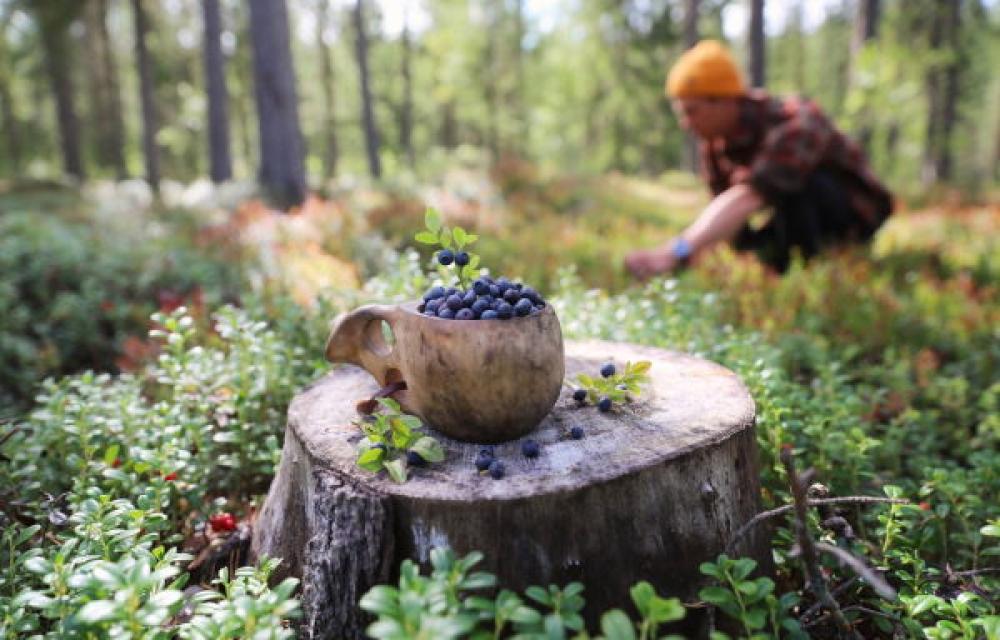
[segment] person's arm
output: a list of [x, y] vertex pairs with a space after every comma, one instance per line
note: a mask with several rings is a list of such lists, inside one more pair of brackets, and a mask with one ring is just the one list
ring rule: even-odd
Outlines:
[[[761, 208], [765, 202], [749, 184], [738, 184], [729, 188], [713, 199], [694, 222], [679, 236], [680, 242], [685, 243], [691, 255], [708, 248], [717, 242], [734, 237], [752, 213]], [[675, 250], [676, 239], [666, 245], [658, 248], [630, 253], [626, 258], [626, 266], [637, 278], [644, 279], [656, 274], [671, 271], [676, 267], [682, 258]]]

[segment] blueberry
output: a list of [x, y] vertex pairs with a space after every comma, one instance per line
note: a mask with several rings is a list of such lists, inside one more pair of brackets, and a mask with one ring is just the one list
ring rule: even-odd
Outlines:
[[573, 439], [578, 440], [584, 438], [584, 432], [582, 428], [578, 426], [573, 426], [570, 430], [570, 435]]
[[473, 289], [478, 296], [484, 296], [490, 294], [490, 285], [486, 280], [482, 279], [477, 279], [473, 284]]
[[523, 298], [517, 302], [514, 308], [516, 315], [521, 316], [527, 316], [533, 310], [533, 306], [530, 300]]
[[521, 289], [521, 296], [528, 299], [532, 301], [533, 304], [537, 304], [541, 301], [541, 297], [535, 289], [526, 286]]
[[453, 261], [455, 257], [452, 251], [448, 249], [442, 249], [438, 254], [437, 260], [440, 264], [445, 266], [450, 265]]
[[586, 389], [576, 389], [573, 394], [573, 399], [577, 401], [578, 403], [582, 403], [586, 401], [588, 394]]
[[475, 465], [478, 471], [486, 471], [494, 460], [494, 457], [491, 455], [485, 455], [481, 451], [480, 454], [476, 457], [475, 461]]
[[608, 362], [602, 366], [600, 370], [600, 373], [605, 379], [614, 375], [616, 370], [614, 363]]
[[423, 313], [425, 315], [431, 317], [437, 317], [437, 312], [429, 309], [425, 309]]
[[471, 305], [471, 310], [476, 317], [481, 317], [484, 312], [488, 310], [490, 306], [490, 302], [485, 298], [479, 298]]
[[502, 302], [497, 305], [496, 312], [500, 319], [508, 319], [512, 317], [514, 313], [514, 309], [508, 302]]
[[502, 296], [507, 290], [511, 288], [511, 284], [509, 280], [504, 277], [498, 278], [495, 284], [498, 288], [498, 292], [497, 297]]
[[446, 298], [452, 295], [459, 293], [459, 289], [455, 287], [448, 287], [445, 291], [445, 295], [444, 297]]
[[513, 305], [519, 301], [521, 296], [516, 289], [510, 288], [505, 291], [503, 295], [503, 299], [507, 302]]
[[464, 304], [463, 302], [463, 298], [457, 294], [453, 294], [448, 297], [446, 301], [446, 305], [453, 311], [457, 311], [463, 308]]
[[519, 282], [517, 282], [512, 284], [512, 287], [519, 291], [519, 292], [523, 289], [523, 284]]
[[469, 290], [462, 296], [462, 300], [463, 306], [467, 307], [471, 307], [477, 299], [477, 295], [474, 290]]
[[539, 456], [540, 452], [539, 444], [535, 441], [530, 439], [524, 441], [521, 446], [521, 450], [523, 455], [528, 458], [535, 458]]
[[612, 406], [612, 400], [605, 396], [600, 399], [597, 405], [598, 409], [602, 412], [607, 412], [611, 410]]
[[457, 320], [474, 320], [475, 316], [474, 312], [468, 308], [464, 308], [456, 312], [454, 318]]
[[501, 296], [502, 292], [500, 288], [497, 284], [489, 284], [489, 295], [494, 298], [498, 298]]
[[443, 286], [433, 286], [424, 294], [423, 299], [427, 301], [433, 300], [439, 298], [444, 297], [446, 291]]
[[460, 251], [454, 257], [456, 265], [461, 266], [468, 265], [470, 261], [470, 257], [468, 253], [464, 251]]
[[481, 320], [493, 320], [499, 318], [497, 312], [491, 309], [486, 309], [488, 310], [483, 311], [480, 317]]
[[429, 311], [435, 313], [440, 309], [443, 302], [443, 298], [437, 298], [431, 300], [426, 303], [425, 307], [425, 311]]
[[407, 451], [407, 462], [408, 466], [412, 466], [419, 467], [426, 465], [426, 460], [419, 454], [413, 451]]
[[485, 446], [480, 450], [479, 455], [483, 456], [487, 456], [492, 458], [495, 457], [495, 447], [491, 446]]
[[503, 462], [494, 459], [488, 467], [491, 477], [498, 480], [504, 477], [505, 473], [505, 468]]
[[423, 303], [418, 304], [417, 309], [418, 313], [423, 313], [426, 309], [426, 304], [422, 302]]
[[454, 311], [447, 307], [444, 307], [437, 312], [437, 317], [443, 319], [454, 319], [455, 315]]

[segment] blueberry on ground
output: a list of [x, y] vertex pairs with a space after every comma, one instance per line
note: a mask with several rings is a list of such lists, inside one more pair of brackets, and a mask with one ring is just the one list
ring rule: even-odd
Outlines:
[[462, 308], [464, 305], [462, 297], [457, 294], [453, 294], [447, 298], [446, 305], [453, 311], [457, 311]]
[[600, 374], [605, 378], [610, 377], [615, 374], [616, 369], [614, 363], [608, 362], [602, 366], [600, 370]]
[[494, 459], [488, 467], [490, 475], [495, 479], [500, 479], [504, 477], [505, 473], [505, 467], [503, 463], [499, 460]]
[[611, 410], [612, 406], [612, 400], [607, 397], [602, 397], [599, 401], [597, 405], [598, 409], [602, 412], [607, 412]]
[[439, 309], [437, 313], [437, 317], [441, 319], [454, 319], [455, 315], [454, 311], [447, 307]]
[[424, 294], [423, 299], [427, 301], [433, 300], [439, 298], [444, 297], [446, 292], [445, 288], [442, 286], [433, 286]]
[[483, 311], [480, 317], [481, 320], [493, 320], [499, 318], [497, 312], [491, 309], [486, 309], [488, 310]]
[[414, 466], [418, 467], [426, 465], [426, 460], [422, 458], [419, 454], [413, 451], [407, 451], [407, 462], [408, 466]]
[[516, 303], [520, 300], [520, 294], [516, 289], [510, 288], [504, 292], [503, 297], [504, 300], [512, 305]]
[[475, 460], [475, 465], [478, 471], [486, 471], [494, 460], [494, 457], [481, 451]]
[[461, 266], [468, 265], [470, 261], [470, 257], [468, 253], [464, 251], [459, 251], [455, 256], [455, 261], [456, 265]]
[[514, 309], [508, 302], [502, 302], [497, 305], [496, 312], [500, 319], [508, 319], [512, 317], [514, 313]]
[[539, 444], [535, 441], [530, 439], [524, 441], [521, 446], [521, 450], [523, 455], [528, 458], [535, 458], [539, 456], [540, 452]]
[[475, 320], [475, 314], [470, 308], [464, 308], [455, 313], [455, 320]]
[[445, 266], [450, 265], [453, 261], [455, 257], [452, 251], [448, 249], [442, 249], [438, 254], [437, 260], [440, 264]]
[[530, 314], [533, 309], [533, 304], [532, 306], [531, 301], [525, 298], [521, 298], [515, 305], [514, 310], [517, 316], [526, 316]]
[[578, 440], [583, 438], [584, 434], [583, 429], [579, 426], [573, 426], [570, 430], [570, 435], [573, 439]]
[[573, 399], [577, 401], [578, 403], [582, 403], [586, 401], [588, 394], [587, 390], [582, 388], [574, 391], [573, 395]]

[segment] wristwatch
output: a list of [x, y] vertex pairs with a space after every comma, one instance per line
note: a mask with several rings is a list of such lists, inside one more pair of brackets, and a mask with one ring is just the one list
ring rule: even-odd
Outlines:
[[684, 237], [677, 237], [673, 242], [671, 248], [672, 255], [675, 257], [679, 264], [684, 265], [688, 263], [693, 251], [689, 242]]

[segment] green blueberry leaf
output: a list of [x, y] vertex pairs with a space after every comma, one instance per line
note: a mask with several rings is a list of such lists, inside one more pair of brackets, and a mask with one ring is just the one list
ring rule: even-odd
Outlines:
[[452, 229], [452, 236], [457, 248], [461, 249], [465, 246], [467, 234], [466, 234], [465, 230], [458, 226], [457, 226]]
[[419, 243], [433, 246], [438, 244], [438, 237], [437, 233], [429, 231], [422, 231], [415, 234], [414, 239]]
[[442, 247], [447, 248], [452, 248], [452, 234], [450, 230], [446, 228], [442, 228], [439, 233], [439, 242]]
[[401, 484], [406, 482], [407, 478], [407, 471], [404, 463], [402, 459], [398, 458], [384, 463], [383, 464], [393, 481]]
[[437, 232], [441, 227], [441, 215], [435, 208], [428, 208], [425, 212], [425, 225], [428, 231], [433, 232]]
[[607, 640], [635, 640], [636, 636], [634, 627], [631, 621], [625, 613], [618, 609], [613, 609], [604, 613], [601, 618], [601, 630]]
[[445, 454], [444, 450], [440, 443], [432, 437], [425, 436], [420, 438], [409, 448], [413, 451], [418, 454], [426, 461], [434, 463], [444, 461]]

